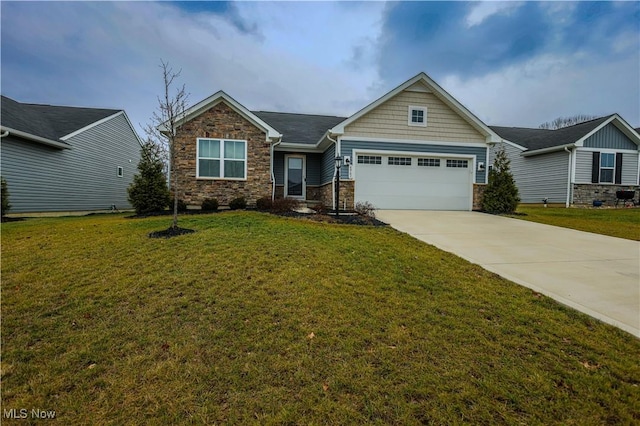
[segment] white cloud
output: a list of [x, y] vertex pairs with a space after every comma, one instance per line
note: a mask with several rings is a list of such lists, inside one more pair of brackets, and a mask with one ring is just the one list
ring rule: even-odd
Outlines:
[[482, 22], [491, 16], [497, 14], [508, 14], [522, 5], [522, 2], [512, 1], [483, 1], [474, 5], [474, 6], [465, 18], [467, 28], [482, 24]]
[[615, 61], [588, 64], [586, 60], [579, 55], [565, 57], [550, 55], [539, 56], [520, 65], [511, 66], [503, 70], [481, 77], [463, 81], [457, 77], [447, 77], [442, 82], [443, 87], [480, 117], [486, 124], [507, 126], [534, 127], [560, 116], [570, 116], [578, 114], [589, 114], [601, 116], [617, 112], [633, 126], [640, 126], [640, 83], [637, 77], [640, 71], [637, 57], [631, 56]]

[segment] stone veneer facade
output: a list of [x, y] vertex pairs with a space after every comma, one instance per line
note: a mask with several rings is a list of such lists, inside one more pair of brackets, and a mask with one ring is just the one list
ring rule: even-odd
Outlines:
[[[184, 124], [178, 129], [176, 141], [176, 166], [178, 177], [179, 198], [185, 201], [188, 206], [200, 206], [206, 198], [216, 198], [221, 205], [228, 205], [231, 200], [241, 196], [245, 197], [248, 205], [254, 206], [257, 199], [264, 197], [271, 197], [272, 187], [270, 177], [270, 144], [266, 139], [265, 133], [224, 103], [221, 102]], [[247, 173], [246, 180], [203, 179], [196, 178], [196, 152], [197, 138], [234, 139], [247, 140]]]
[[477, 184], [473, 184], [473, 195], [472, 210], [477, 211], [481, 211], [482, 209], [482, 198], [484, 194], [487, 185], [485, 184], [479, 184], [475, 183]]
[[628, 185], [619, 185], [585, 184], [573, 184], [573, 205], [593, 205], [593, 200], [599, 200], [603, 202], [603, 205], [614, 206], [616, 202], [616, 191], [623, 190], [633, 190], [637, 192], [634, 197], [637, 202], [638, 196], [638, 186]]

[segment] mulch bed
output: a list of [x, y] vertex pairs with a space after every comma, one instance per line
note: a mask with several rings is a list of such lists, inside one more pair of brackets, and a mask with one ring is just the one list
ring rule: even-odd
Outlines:
[[168, 229], [160, 231], [155, 231], [150, 233], [149, 236], [151, 238], [170, 238], [182, 235], [194, 233], [195, 231], [191, 229], [176, 227], [169, 227]]

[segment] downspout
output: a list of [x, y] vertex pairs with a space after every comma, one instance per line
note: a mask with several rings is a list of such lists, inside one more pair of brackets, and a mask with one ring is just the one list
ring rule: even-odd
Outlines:
[[[332, 205], [337, 211], [338, 207], [337, 205], [336, 207], [335, 192], [335, 184], [337, 176], [338, 170], [337, 172], [337, 167], [334, 167], [334, 173], [332, 181]], [[334, 152], [334, 159], [338, 154], [338, 145], [337, 141], [331, 138], [329, 133], [328, 131], [326, 136], [329, 141], [333, 142], [335, 147]]]
[[282, 136], [280, 136], [277, 142], [272, 143], [270, 149], [270, 175], [272, 182], [272, 201], [275, 199], [276, 183], [274, 171], [274, 150], [275, 146], [280, 144], [282, 141]]
[[573, 154], [573, 150], [569, 149], [568, 147], [564, 147], [564, 149], [569, 155], [568, 169], [567, 186], [567, 193], [565, 207], [569, 208], [570, 203], [571, 199], [571, 178]]

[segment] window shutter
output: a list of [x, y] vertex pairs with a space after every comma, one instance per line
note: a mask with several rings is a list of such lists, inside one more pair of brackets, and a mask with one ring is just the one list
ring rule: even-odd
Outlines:
[[600, 156], [600, 152], [593, 152], [592, 157], [593, 158], [592, 163], [592, 177], [591, 182], [594, 183], [599, 183], [599, 174]]
[[623, 154], [621, 153], [616, 153], [615, 168], [614, 174], [615, 178], [615, 184], [621, 184], [622, 172], [622, 166]]

